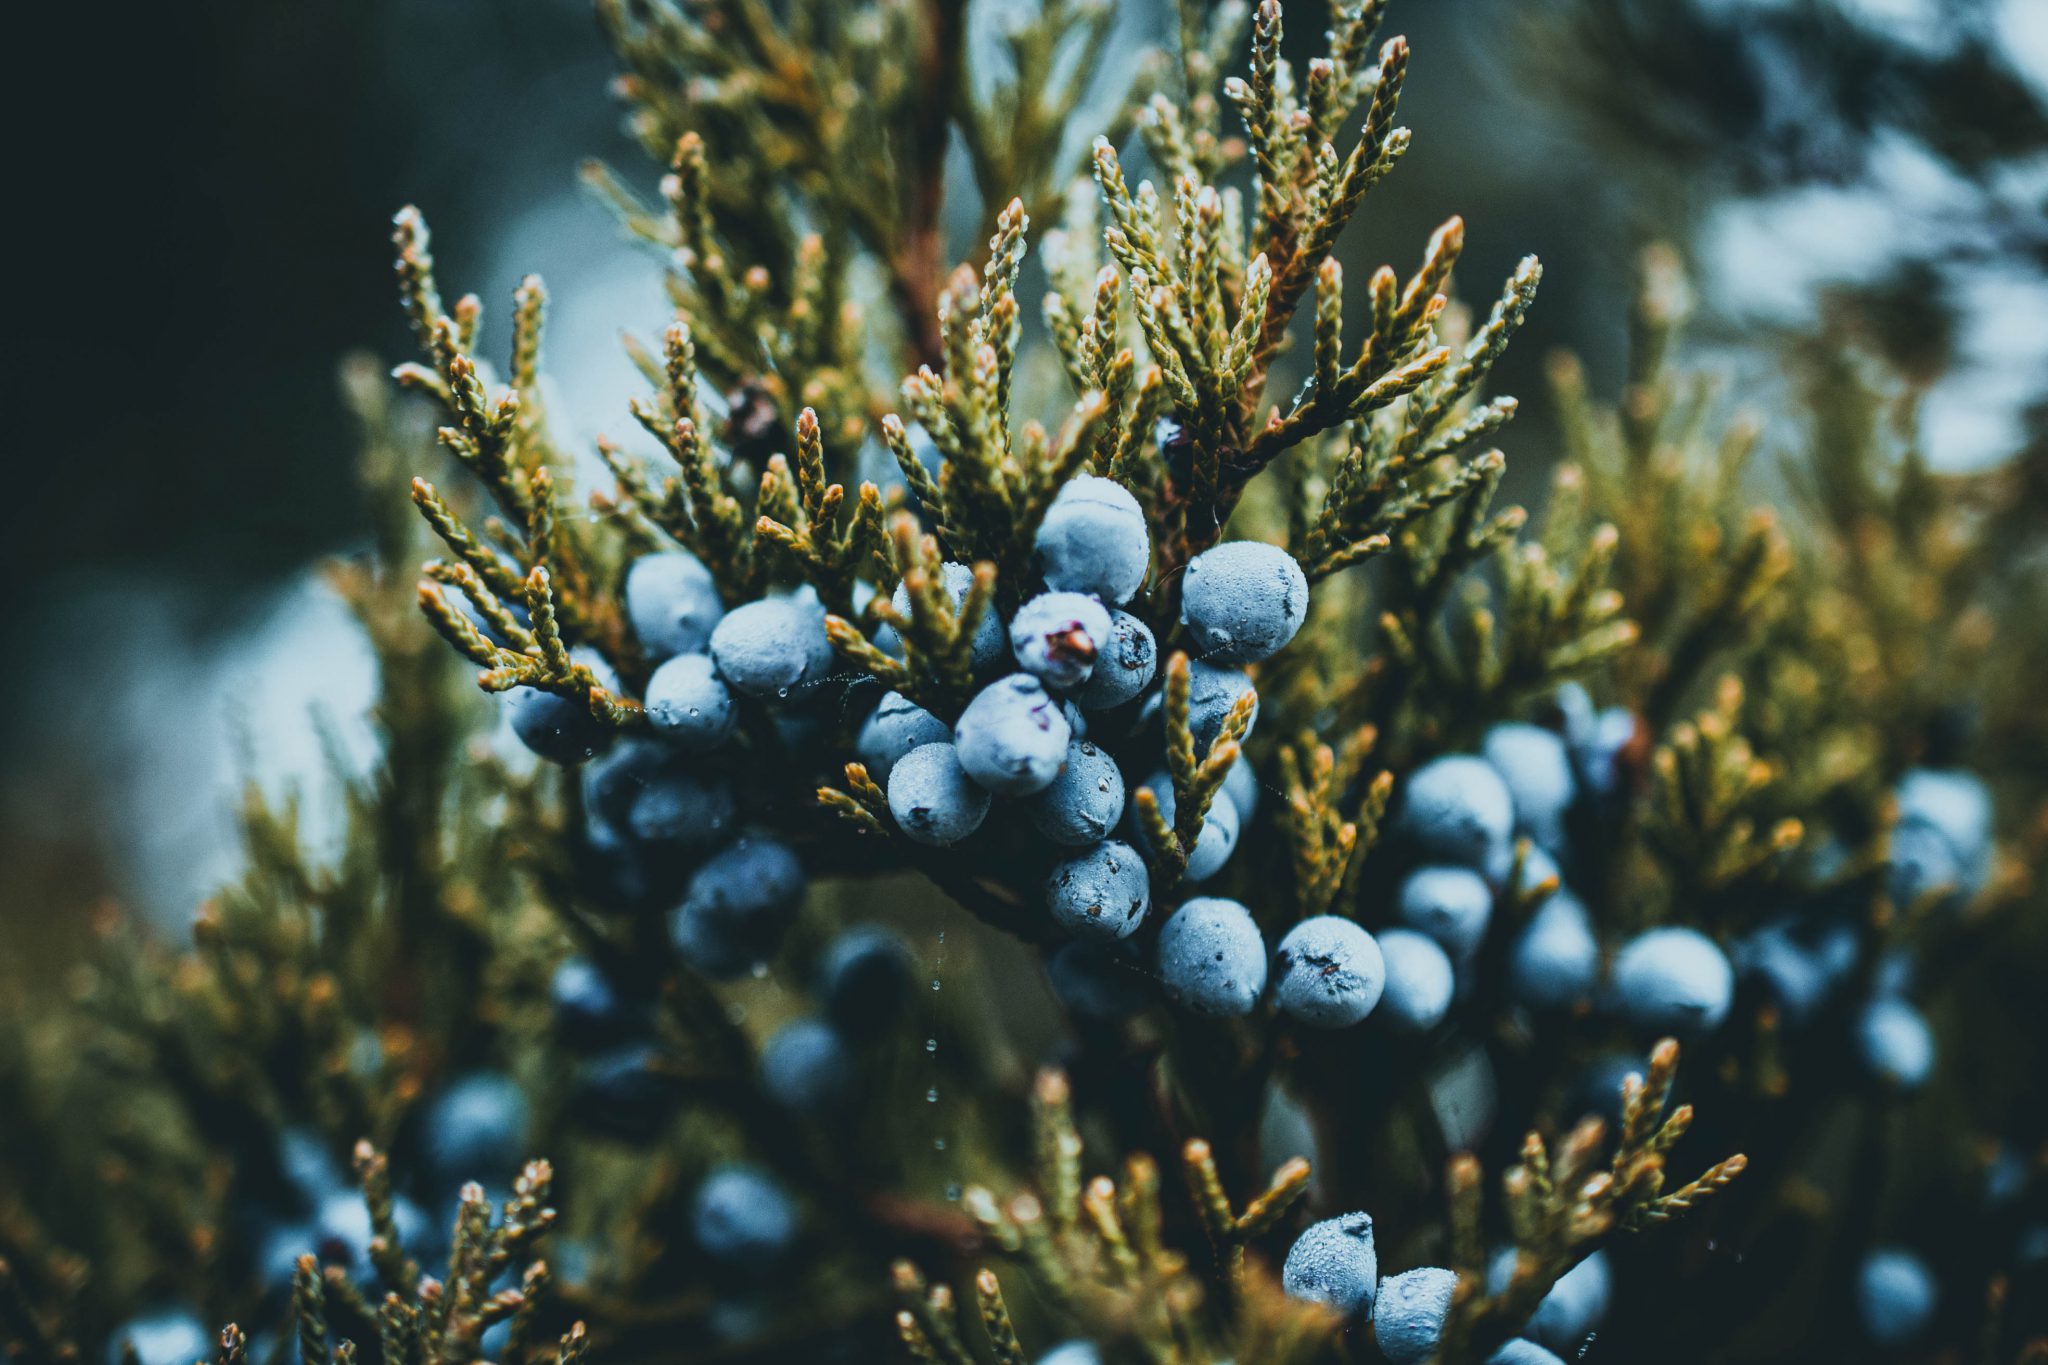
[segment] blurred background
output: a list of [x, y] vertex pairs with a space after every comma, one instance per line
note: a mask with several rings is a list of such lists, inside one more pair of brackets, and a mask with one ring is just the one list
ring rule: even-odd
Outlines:
[[[388, 218], [404, 202], [428, 212], [445, 283], [502, 308], [522, 273], [542, 273], [553, 295], [549, 366], [572, 438], [622, 430], [636, 382], [617, 335], [664, 325], [659, 263], [629, 244], [575, 178], [579, 160], [597, 155], [646, 188], [656, 175], [621, 134], [607, 90], [611, 64], [585, 0], [202, 0], [189, 5], [36, 12], [16, 50], [66, 76], [17, 141], [34, 209], [16, 256], [30, 302], [13, 363], [30, 420], [13, 447], [0, 548], [10, 607], [0, 615], [0, 907], [17, 944], [43, 942], [109, 897], [176, 924], [235, 867], [234, 808], [242, 781], [314, 789], [328, 755], [364, 756], [372, 663], [316, 566], [368, 532], [352, 466], [357, 439], [336, 378], [345, 354], [410, 355], [389, 275]], [[1851, 338], [1893, 369], [1935, 466], [1978, 469], [2040, 449], [2048, 384], [2048, 4], [2038, 0], [1395, 0], [1387, 31], [1408, 33], [1416, 49], [1401, 113], [1417, 142], [1345, 243], [1356, 269], [1407, 259], [1430, 228], [1454, 211], [1467, 219], [1466, 290], [1483, 299], [1525, 251], [1545, 259], [1544, 293], [1495, 386], [1525, 400], [1508, 440], [1514, 497], [1536, 497], [1554, 443], [1541, 366], [1560, 347], [1580, 354], [1600, 392], [1619, 386], [1635, 257], [1646, 242], [1673, 242], [1700, 281], [1695, 344], [1763, 411], [1816, 337]], [[1136, 46], [1171, 31], [1164, 11], [1126, 5], [1117, 40]], [[1305, 46], [1322, 28], [1315, 5], [1289, 5], [1289, 38]], [[980, 20], [998, 24], [1007, 4], [981, 0]], [[1766, 439], [1788, 449], [1802, 433], [1791, 423]]]

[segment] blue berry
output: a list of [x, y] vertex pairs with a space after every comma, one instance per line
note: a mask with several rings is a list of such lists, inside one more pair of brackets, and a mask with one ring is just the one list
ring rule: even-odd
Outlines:
[[[1241, 829], [1238, 813], [1227, 795], [1220, 790], [1213, 794], [1193, 849], [1189, 850], [1184, 875], [1189, 882], [1202, 882], [1219, 872], [1234, 853]], [[1170, 774], [1161, 772], [1153, 775], [1142, 785], [1155, 796], [1160, 814], [1169, 828], [1175, 826], [1177, 803]], [[1131, 806], [1130, 823], [1140, 847], [1150, 847], [1138, 816], [1134, 794]]]
[[681, 894], [691, 868], [686, 858], [670, 856], [670, 851], [645, 848], [592, 811], [586, 811], [581, 840], [572, 850], [583, 889], [600, 905], [612, 910], [657, 911], [671, 907]]
[[1151, 549], [1147, 521], [1139, 502], [1125, 487], [1101, 476], [1082, 474], [1064, 484], [1043, 518], [1035, 538], [1038, 567], [1049, 587], [1058, 590], [1093, 593], [1108, 603], [1120, 604], [1129, 600], [1143, 585], [1150, 567]]
[[1386, 968], [1382, 953], [1372, 936], [1354, 922], [1335, 915], [1320, 915], [1300, 922], [1282, 939], [1275, 957], [1279, 975], [1274, 994], [1278, 1009], [1301, 1023], [1327, 1029], [1348, 1027], [1364, 1019], [1378, 1004], [1386, 985]]
[[1262, 934], [1248, 909], [1236, 900], [1204, 896], [1185, 902], [1167, 921], [1160, 932], [1156, 950], [1161, 983], [1167, 995], [1176, 1002], [1203, 1015], [1234, 1017], [1249, 1013], [1266, 987], [1267, 954]]
[[624, 596], [627, 616], [650, 661], [659, 661], [680, 654], [704, 650], [724, 611], [712, 574], [692, 553], [680, 551], [642, 556], [634, 562], [627, 573]]
[[1093, 670], [1076, 695], [1081, 706], [1091, 710], [1104, 710], [1122, 705], [1138, 696], [1152, 681], [1157, 671], [1157, 645], [1151, 630], [1137, 617], [1120, 610], [1112, 613], [1109, 637], [1101, 642]]
[[1786, 1024], [1797, 1027], [1811, 1020], [1826, 1005], [1840, 977], [1825, 949], [1804, 942], [1793, 926], [1779, 922], [1758, 927], [1739, 947], [1734, 962], [1740, 977], [1758, 982]]
[[626, 1142], [648, 1143], [660, 1135], [682, 1099], [675, 1077], [663, 1067], [661, 1050], [649, 1041], [632, 1041], [616, 1045], [589, 1057], [577, 1071], [574, 1116], [594, 1130]]
[[861, 726], [856, 743], [856, 751], [874, 782], [886, 785], [895, 764], [920, 745], [950, 741], [951, 729], [941, 720], [903, 695], [892, 691], [884, 696]]
[[1057, 999], [1069, 1012], [1092, 1019], [1111, 1020], [1127, 1018], [1141, 1012], [1150, 1001], [1149, 981], [1127, 949], [1079, 941], [1060, 946], [1047, 960], [1048, 979]]
[[1360, 1211], [1324, 1220], [1308, 1227], [1292, 1245], [1282, 1265], [1282, 1286], [1288, 1297], [1326, 1305], [1346, 1317], [1371, 1313], [1378, 1284], [1376, 1251], [1371, 1216]]
[[1918, 1089], [1930, 1075], [1936, 1058], [1935, 1040], [1925, 1018], [1914, 1007], [1899, 998], [1877, 998], [1864, 1008], [1856, 1024], [1856, 1041], [1859, 1055], [1867, 1071], [1894, 1088], [1909, 1092]]
[[[1590, 1334], [1605, 1320], [1611, 1297], [1611, 1270], [1604, 1252], [1596, 1250], [1561, 1275], [1539, 1303], [1523, 1329], [1525, 1337], [1553, 1351], [1576, 1355]], [[1510, 1246], [1495, 1254], [1489, 1268], [1489, 1293], [1503, 1293], [1512, 1279], [1518, 1253]]]
[[1057, 864], [1047, 879], [1045, 891], [1048, 907], [1055, 922], [1073, 937], [1099, 941], [1128, 937], [1142, 922], [1149, 905], [1149, 874], [1143, 858], [1128, 845], [1106, 840]]
[[1896, 792], [1900, 825], [1920, 825], [1938, 832], [1953, 850], [1960, 877], [1958, 887], [1966, 896], [1980, 889], [1989, 876], [1992, 852], [1993, 810], [1990, 794], [1981, 780], [1971, 773], [1951, 769], [1915, 768], [1904, 775]]
[[511, 1076], [496, 1071], [477, 1071], [456, 1080], [427, 1107], [423, 1125], [424, 1148], [431, 1168], [445, 1181], [503, 1180], [514, 1174], [528, 1154], [523, 1150], [528, 1140], [529, 1108], [523, 1091]]
[[1901, 1248], [1882, 1248], [1869, 1253], [1859, 1269], [1856, 1290], [1857, 1313], [1866, 1336], [1882, 1347], [1895, 1348], [1909, 1345], [1924, 1332], [1934, 1316], [1939, 1294], [1931, 1271], [1919, 1256]]
[[913, 750], [895, 765], [888, 782], [887, 795], [890, 812], [905, 835], [916, 842], [930, 846], [947, 846], [960, 842], [981, 826], [992, 804], [989, 792], [971, 781], [960, 764], [956, 745], [930, 742]]
[[[611, 728], [592, 715], [585, 699], [564, 697], [535, 687], [517, 686], [504, 693], [513, 732], [527, 748], [544, 760], [567, 765], [583, 763], [596, 756], [611, 738]], [[569, 652], [573, 662], [590, 669], [598, 686], [616, 694], [620, 685], [616, 674], [602, 657], [587, 647], [579, 646]]]
[[1602, 798], [1614, 794], [1622, 778], [1617, 765], [1621, 751], [1631, 743], [1637, 730], [1637, 718], [1625, 707], [1596, 708], [1582, 684], [1566, 683], [1555, 696], [1564, 717], [1565, 738], [1579, 781], [1587, 791]]
[[800, 905], [806, 885], [801, 863], [786, 845], [769, 838], [745, 837], [712, 856], [693, 874], [684, 900], [671, 917], [671, 936], [683, 958], [699, 971], [716, 979], [732, 979], [772, 954]]
[[[1000, 667], [1009, 654], [1009, 640], [999, 614], [991, 603], [978, 621], [970, 648], [970, 665], [975, 674], [986, 674]], [[947, 561], [942, 567], [942, 579], [956, 612], [963, 605], [974, 582], [974, 571], [969, 565]], [[891, 603], [898, 615], [908, 620], [912, 609], [908, 587], [900, 583], [892, 595]]]
[[1511, 848], [1515, 811], [1508, 787], [1497, 771], [1483, 759], [1467, 755], [1448, 755], [1429, 762], [1410, 774], [1403, 787], [1399, 829], [1429, 857], [1480, 869], [1498, 864], [1502, 853]]
[[737, 726], [737, 711], [731, 691], [717, 675], [711, 656], [695, 652], [676, 655], [657, 668], [648, 683], [643, 701], [649, 723], [663, 738], [682, 748], [700, 752], [717, 748], [731, 737]]
[[1490, 728], [1482, 742], [1482, 755], [1500, 773], [1511, 795], [1517, 827], [1542, 847], [1555, 851], [1563, 847], [1565, 815], [1576, 794], [1576, 782], [1566, 744], [1556, 732], [1534, 725], [1506, 722]]
[[894, 1025], [911, 997], [913, 962], [909, 949], [897, 935], [877, 925], [862, 925], [845, 930], [832, 940], [819, 962], [817, 992], [828, 1018], [848, 1037], [873, 1037], [885, 1033]]
[[1074, 740], [1069, 746], [1065, 766], [1050, 785], [1027, 799], [1027, 809], [1037, 830], [1055, 843], [1072, 847], [1084, 847], [1102, 841], [1112, 831], [1125, 806], [1125, 786], [1118, 766], [1108, 754], [1085, 740]]
[[634, 838], [648, 845], [694, 850], [712, 847], [724, 839], [735, 817], [734, 799], [730, 784], [722, 777], [694, 775], [672, 765], [653, 774], [634, 798], [628, 816], [628, 827]]
[[1714, 941], [1692, 929], [1660, 927], [1641, 934], [1622, 949], [1614, 964], [1612, 985], [1617, 1005], [1624, 1017], [1642, 1030], [1697, 1036], [1716, 1029], [1729, 1010], [1733, 991], [1733, 973], [1726, 956]]
[[710, 1173], [696, 1191], [692, 1208], [692, 1229], [699, 1247], [712, 1258], [758, 1272], [770, 1271], [793, 1251], [798, 1229], [797, 1210], [781, 1186], [765, 1173], [750, 1165], [736, 1163], [723, 1166]]
[[567, 1046], [583, 1049], [607, 1046], [636, 1035], [645, 1024], [644, 1012], [636, 1002], [629, 1000], [599, 968], [586, 957], [571, 957], [560, 964], [551, 980], [551, 993], [556, 1033]]
[[1390, 1365], [1421, 1365], [1435, 1357], [1458, 1277], [1454, 1271], [1435, 1267], [1422, 1267], [1385, 1278], [1378, 1287], [1372, 1310], [1375, 1341]]
[[762, 1048], [759, 1060], [762, 1091], [772, 1100], [794, 1111], [817, 1115], [838, 1108], [851, 1097], [856, 1076], [853, 1059], [841, 1035], [822, 1019], [808, 1017], [791, 1020], [775, 1032]]
[[1484, 878], [1470, 868], [1458, 866], [1433, 866], [1417, 869], [1404, 881], [1397, 895], [1396, 915], [1401, 923], [1434, 939], [1456, 963], [1469, 961], [1484, 939], [1494, 907], [1495, 894]]
[[614, 746], [582, 769], [581, 782], [585, 806], [591, 815], [616, 835], [628, 831], [633, 803], [656, 774], [675, 765], [676, 755], [662, 744], [637, 738]]
[[[325, 1265], [340, 1266], [355, 1275], [371, 1270], [370, 1247], [375, 1231], [367, 1204], [360, 1192], [350, 1189], [339, 1189], [319, 1201], [310, 1230], [310, 1246], [302, 1239], [291, 1257], [310, 1251]], [[427, 1226], [427, 1217], [412, 1200], [397, 1195], [392, 1206], [393, 1223], [401, 1245], [417, 1249]], [[274, 1252], [286, 1250], [280, 1245]]]
[[673, 912], [669, 923], [671, 941], [680, 959], [700, 974], [717, 981], [734, 981], [770, 955], [754, 951], [715, 916], [692, 912], [685, 907]]
[[1486, 1358], [1485, 1365], [1564, 1365], [1562, 1359], [1552, 1351], [1537, 1343], [1523, 1338], [1514, 1338], [1504, 1343]]
[[1198, 753], [1205, 754], [1219, 736], [1226, 718], [1240, 697], [1248, 693], [1254, 696], [1253, 710], [1244, 737], [1248, 738], [1257, 718], [1256, 690], [1250, 679], [1241, 669], [1217, 666], [1201, 661], [1192, 661], [1189, 672], [1189, 723]]
[[1512, 999], [1526, 1008], [1544, 1010], [1568, 1008], [1588, 998], [1598, 973], [1599, 950], [1585, 906], [1570, 892], [1561, 890], [1546, 900], [1535, 912], [1514, 943], [1509, 962], [1509, 992]]
[[1048, 688], [1063, 691], [1080, 686], [1091, 676], [1099, 654], [1112, 638], [1113, 624], [1109, 611], [1096, 597], [1074, 592], [1046, 592], [1025, 602], [1012, 619], [1009, 638], [1018, 666], [1042, 680]]
[[116, 1329], [107, 1346], [107, 1365], [121, 1365], [125, 1357], [124, 1347], [132, 1346], [139, 1365], [192, 1365], [196, 1361], [215, 1359], [217, 1343], [197, 1316], [185, 1308], [167, 1307], [137, 1315]]
[[1454, 994], [1455, 978], [1452, 962], [1435, 940], [1412, 930], [1390, 929], [1375, 936], [1385, 964], [1386, 986], [1377, 1012], [1396, 1032], [1419, 1033], [1435, 1027], [1447, 1013]]
[[1181, 618], [1204, 658], [1213, 663], [1251, 663], [1269, 658], [1291, 641], [1306, 617], [1310, 588], [1298, 563], [1283, 549], [1256, 541], [1229, 541], [1196, 555], [1187, 565], [1181, 581], [1182, 605]]
[[1888, 891], [1894, 906], [1909, 910], [1926, 898], [1946, 899], [1963, 892], [1966, 875], [1952, 843], [1933, 826], [1920, 822], [1902, 822], [1893, 828], [1888, 859]]
[[961, 768], [981, 786], [999, 795], [1022, 796], [1042, 790], [1057, 777], [1065, 761], [1072, 730], [1060, 708], [1036, 677], [1015, 673], [987, 685], [970, 702], [955, 725], [954, 740]]
[[825, 631], [822, 613], [803, 601], [791, 598], [768, 598], [737, 607], [721, 620], [710, 636], [710, 652], [720, 676], [734, 690], [759, 699], [786, 700], [804, 686], [823, 680], [832, 667], [835, 652]]
[[1102, 1365], [1101, 1353], [1093, 1342], [1076, 1339], [1063, 1342], [1043, 1353], [1036, 1356], [1034, 1365]]

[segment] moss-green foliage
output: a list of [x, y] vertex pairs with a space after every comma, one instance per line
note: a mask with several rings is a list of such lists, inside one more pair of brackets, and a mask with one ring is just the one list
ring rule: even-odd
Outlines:
[[[1857, 1090], [1838, 1030], [1796, 1040], [1746, 991], [1723, 1031], [1691, 1047], [1679, 1106], [1676, 1044], [1656, 1048], [1607, 1135], [1563, 1103], [1573, 1076], [1620, 1035], [1594, 1012], [1531, 1021], [1506, 1003], [1496, 945], [1452, 1027], [1403, 1043], [1369, 1029], [1305, 1036], [1268, 1011], [1223, 1025], [1150, 1009], [1125, 1024], [1076, 1023], [1066, 1073], [1033, 1071], [1060, 1023], [1028, 977], [1051, 932], [1032, 869], [908, 844], [834, 711], [798, 746], [749, 708], [736, 751], [750, 816], [799, 846], [819, 888], [769, 977], [715, 987], [681, 966], [660, 916], [610, 909], [578, 860], [581, 786], [496, 757], [484, 692], [541, 687], [632, 733], [647, 672], [620, 602], [624, 565], [650, 549], [691, 549], [732, 605], [807, 583], [845, 663], [951, 720], [970, 697], [974, 629], [1030, 593], [1032, 535], [1063, 482], [1085, 470], [1127, 485], [1153, 526], [1151, 588], [1131, 605], [1160, 639], [1174, 826], [1141, 795], [1157, 918], [1173, 903], [1202, 814], [1241, 750], [1268, 795], [1214, 892], [1245, 899], [1271, 940], [1316, 913], [1382, 923], [1401, 865], [1378, 839], [1400, 774], [1505, 719], [1541, 719], [1565, 680], [1635, 714], [1612, 819], [1587, 838], [1581, 892], [1607, 947], [1649, 923], [1692, 924], [1728, 942], [1791, 898], [1831, 895], [1864, 925], [1858, 980], [1885, 943], [1912, 939], [1979, 962], [2039, 902], [2023, 869], [2041, 843], [2039, 480], [2026, 466], [1968, 479], [1932, 476], [1847, 353], [1819, 355], [1796, 437], [1773, 445], [1676, 360], [1684, 284], [1671, 257], [1650, 256], [1627, 387], [1606, 404], [1567, 360], [1553, 370], [1567, 456], [1541, 517], [1494, 505], [1513, 400], [1484, 386], [1537, 292], [1531, 258], [1473, 315], [1451, 301], [1464, 224], [1447, 221], [1406, 275], [1381, 265], [1346, 310], [1341, 237], [1410, 144], [1397, 104], [1410, 53], [1372, 0], [1338, 6], [1313, 58], [1284, 57], [1281, 7], [1184, 4], [1177, 42], [1126, 74], [1103, 69], [1109, 6], [1050, 2], [1006, 37], [1008, 71], [971, 71], [968, 6], [949, 0], [842, 5], [599, 0], [633, 131], [667, 171], [653, 208], [609, 170], [588, 172], [632, 233], [666, 255], [675, 319], [658, 346], [631, 343], [649, 389], [626, 415], [646, 439], [599, 444], [613, 487], [576, 491], [541, 407], [545, 289], [523, 283], [502, 369], [476, 354], [480, 302], [444, 302], [419, 212], [397, 217], [398, 280], [423, 358], [396, 371], [412, 410], [356, 375], [379, 537], [332, 573], [381, 663], [382, 766], [350, 787], [339, 858], [307, 855], [293, 805], [248, 800], [245, 875], [202, 911], [191, 948], [155, 949], [113, 923], [59, 1015], [8, 1020], [0, 1194], [5, 1334], [24, 1361], [88, 1350], [138, 1306], [174, 1297], [225, 1323], [222, 1357], [470, 1361], [495, 1322], [515, 1325], [498, 1359], [815, 1358], [838, 1340], [934, 1362], [1024, 1361], [1061, 1336], [1092, 1336], [1117, 1359], [1281, 1365], [1369, 1349], [1279, 1291], [1273, 1268], [1308, 1211], [1371, 1210], [1385, 1270], [1440, 1263], [1460, 1273], [1443, 1360], [1481, 1360], [1589, 1248], [1633, 1238], [1625, 1293], [1667, 1305], [1703, 1242], [1665, 1224], [1700, 1207], [1720, 1242], [1749, 1249], [1789, 1227], [1883, 1231], [2013, 1115], [1996, 1090], [1957, 1094], [1923, 1161], [1868, 1189], [1821, 1181], [1807, 1160], [1821, 1130], [1893, 1122], [1894, 1100]], [[913, 933], [935, 988], [905, 1046], [878, 1045], [867, 1102], [843, 1124], [791, 1120], [760, 1093], [754, 1054], [769, 1025], [801, 1009], [807, 965], [834, 926], [874, 918]], [[1228, 534], [1283, 544], [1316, 586], [1308, 622], [1211, 747], [1196, 751], [1175, 593], [1187, 559]], [[502, 1203], [464, 1193], [446, 1276], [400, 1248], [391, 1203], [419, 1163], [421, 1100], [483, 1066], [512, 1072], [535, 1102], [535, 1164]], [[646, 1144], [593, 1133], [543, 1000], [548, 971], [571, 949], [660, 985], [657, 1070], [686, 1103]], [[1909, 764], [1969, 759], [1998, 790], [2003, 855], [1990, 887], [1960, 914], [1884, 901], [1890, 788]], [[361, 1180], [378, 1239], [360, 1275], [301, 1261], [291, 1304], [257, 1293], [249, 1205], [274, 1193], [283, 1130], [307, 1129]], [[694, 1184], [715, 1161], [745, 1155], [795, 1191], [808, 1229], [800, 1260], [765, 1290], [735, 1291], [683, 1232]], [[1859, 1238], [1816, 1241], [1755, 1313], [1842, 1313]], [[1454, 1150], [1430, 1094], [1475, 1049], [1493, 1057], [1501, 1120], [1474, 1151]], [[1257, 1126], [1277, 1083], [1314, 1125], [1321, 1159], [1262, 1169]], [[1767, 1359], [1740, 1319], [1692, 1306], [1643, 1337], [1671, 1349], [1681, 1327]], [[945, 194], [980, 203], [987, 251], [948, 273]], [[429, 467], [408, 415], [422, 409], [463, 476], [445, 490], [410, 474]], [[1042, 333], [1023, 316], [1033, 243], [1044, 243]], [[1518, 1248], [1507, 1286], [1489, 1293], [1483, 1266], [1495, 1242]], [[1503, 944], [1539, 895], [1507, 896], [1491, 940]], [[975, 569], [957, 606], [940, 573], [948, 559]], [[617, 690], [569, 654], [582, 645], [616, 667]], [[972, 183], [944, 181], [950, 139], [964, 146]]]

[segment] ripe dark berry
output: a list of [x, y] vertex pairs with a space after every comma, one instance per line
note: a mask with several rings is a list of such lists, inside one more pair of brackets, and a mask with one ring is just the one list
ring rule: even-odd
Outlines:
[[1343, 1028], [1360, 1022], [1377, 1006], [1386, 985], [1386, 967], [1379, 947], [1371, 935], [1351, 920], [1324, 914], [1299, 923], [1282, 939], [1276, 954], [1275, 1002], [1281, 1011], [1298, 1021], [1319, 1028]]
[[932, 846], [948, 846], [966, 838], [981, 825], [991, 806], [991, 794], [971, 780], [960, 764], [956, 746], [944, 742], [920, 745], [894, 765], [886, 790], [890, 811], [903, 833], [916, 842]]
[[1119, 767], [1106, 752], [1086, 740], [1076, 740], [1069, 744], [1065, 765], [1050, 785], [1026, 799], [1026, 805], [1036, 829], [1054, 842], [1069, 847], [1086, 847], [1108, 837], [1125, 809], [1125, 787]]
[[708, 751], [719, 746], [732, 736], [737, 724], [737, 709], [730, 688], [718, 677], [710, 655], [702, 653], [684, 653], [665, 661], [650, 678], [643, 698], [648, 720], [654, 730], [671, 743], [690, 751]]
[[1150, 540], [1145, 514], [1134, 496], [1121, 485], [1096, 475], [1081, 474], [1064, 484], [1047, 511], [1035, 538], [1038, 566], [1048, 586], [1055, 590], [1091, 593], [1112, 604], [1124, 604], [1142, 587], [1150, 566]]
[[1091, 710], [1105, 710], [1122, 705], [1138, 696], [1152, 682], [1157, 670], [1157, 646], [1152, 632], [1140, 619], [1124, 611], [1112, 612], [1110, 635], [1101, 644], [1093, 670], [1076, 695], [1081, 706]]
[[1246, 906], [1226, 898], [1202, 897], [1189, 900], [1173, 913], [1161, 930], [1156, 951], [1160, 979], [1169, 998], [1198, 1013], [1227, 1017], [1248, 1014], [1263, 992], [1268, 974], [1265, 941]]
[[1283, 549], [1257, 541], [1229, 541], [1195, 556], [1187, 565], [1181, 583], [1182, 619], [1205, 662], [1243, 664], [1267, 659], [1291, 641], [1305, 619], [1309, 598], [1308, 581], [1296, 561]]
[[1080, 687], [1092, 674], [1099, 654], [1112, 638], [1112, 617], [1097, 597], [1075, 592], [1047, 592], [1031, 599], [1020, 607], [1010, 624], [1010, 641], [1018, 667], [1040, 679], [1050, 690], [1065, 691]]
[[821, 681], [832, 667], [835, 652], [825, 631], [822, 613], [809, 603], [792, 598], [769, 598], [746, 604], [727, 614], [713, 631], [708, 647], [721, 678], [735, 690], [758, 699], [787, 701], [807, 685]]
[[911, 997], [913, 960], [909, 949], [895, 933], [876, 925], [859, 925], [841, 932], [828, 946], [817, 967], [817, 993], [828, 1018], [846, 1037], [865, 1038], [879, 1036], [893, 1027]]
[[627, 616], [649, 660], [659, 661], [688, 652], [703, 651], [725, 611], [710, 571], [692, 553], [679, 551], [647, 555], [636, 560], [627, 573], [624, 595]]
[[1072, 730], [1068, 721], [1038, 679], [1026, 674], [1014, 674], [989, 684], [969, 703], [953, 729], [960, 767], [980, 786], [999, 795], [1021, 796], [1042, 790], [1051, 783], [1063, 767]]
[[1327, 1305], [1345, 1317], [1371, 1313], [1378, 1285], [1377, 1260], [1371, 1217], [1361, 1211], [1324, 1220], [1308, 1227], [1290, 1248], [1282, 1267], [1282, 1288], [1292, 1298]]
[[1125, 938], [1141, 924], [1149, 905], [1149, 872], [1143, 859], [1131, 846], [1106, 840], [1059, 863], [1048, 877], [1045, 888], [1048, 907], [1056, 923], [1073, 937], [1099, 941]]
[[944, 722], [900, 693], [890, 692], [883, 697], [861, 727], [856, 743], [856, 751], [873, 781], [885, 785], [896, 762], [920, 745], [951, 740], [952, 732]]
[[692, 1204], [691, 1228], [698, 1244], [708, 1256], [761, 1274], [771, 1270], [790, 1255], [795, 1243], [798, 1227], [797, 1209], [779, 1184], [764, 1172], [749, 1165], [734, 1163], [716, 1169], [700, 1184]]

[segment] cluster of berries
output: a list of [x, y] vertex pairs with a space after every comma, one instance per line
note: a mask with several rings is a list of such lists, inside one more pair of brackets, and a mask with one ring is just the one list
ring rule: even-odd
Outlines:
[[[1392, 1365], [1422, 1365], [1437, 1354], [1457, 1283], [1457, 1273], [1440, 1267], [1421, 1267], [1380, 1278], [1372, 1217], [1360, 1211], [1324, 1220], [1308, 1227], [1291, 1247], [1282, 1269], [1283, 1288], [1293, 1297], [1326, 1305], [1353, 1321], [1370, 1323], [1379, 1354]], [[1594, 1251], [1561, 1276], [1535, 1309], [1519, 1335], [1488, 1356], [1488, 1365], [1556, 1365], [1576, 1357], [1606, 1315], [1612, 1294], [1611, 1275], [1605, 1252]], [[1505, 1290], [1515, 1271], [1518, 1252], [1503, 1247], [1488, 1267], [1488, 1293]]]

